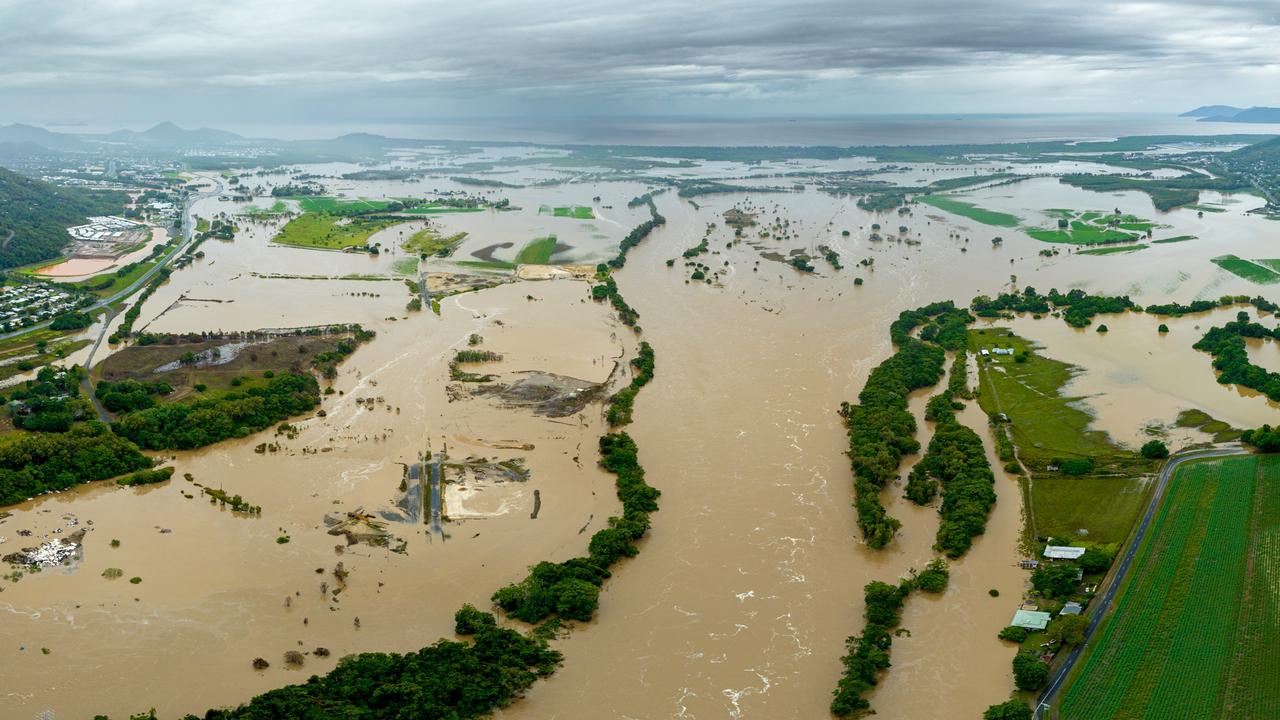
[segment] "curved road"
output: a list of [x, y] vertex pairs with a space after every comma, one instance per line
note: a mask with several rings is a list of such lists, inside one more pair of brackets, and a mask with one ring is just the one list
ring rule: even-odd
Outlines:
[[1185, 462], [1214, 457], [1222, 457], [1248, 454], [1239, 446], [1190, 451], [1171, 456], [1160, 472], [1157, 486], [1135, 534], [1124, 552], [1104, 594], [1095, 598], [1090, 607], [1091, 615], [1089, 623], [1084, 632], [1084, 641], [1071, 650], [1062, 666], [1055, 672], [1037, 700], [1035, 718], [1041, 718], [1051, 709], [1066, 678], [1082, 654], [1110, 607], [1112, 601], [1128, 572], [1158, 507], [1174, 470]]
[[[195, 237], [195, 224], [190, 212], [197, 201], [221, 194], [224, 187], [219, 177], [197, 176], [202, 179], [211, 180], [217, 188], [209, 192], [198, 193], [188, 197], [183, 206], [183, 241], [176, 246], [156, 264], [126, 288], [81, 310], [86, 313], [94, 312], [131, 295], [148, 282], [163, 268], [167, 266], [189, 246]], [[23, 335], [48, 326], [53, 318], [9, 333], [0, 334], [0, 340], [5, 340]]]

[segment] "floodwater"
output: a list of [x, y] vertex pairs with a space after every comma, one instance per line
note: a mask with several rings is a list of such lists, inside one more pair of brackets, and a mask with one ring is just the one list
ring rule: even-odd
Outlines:
[[152, 226], [150, 239], [139, 249], [115, 258], [74, 257], [38, 270], [35, 274], [44, 277], [57, 278], [61, 280], [75, 280], [84, 279], [111, 269], [118, 268], [148, 257], [155, 246], [168, 241], [166, 230]]
[[[135, 327], [153, 331], [238, 330], [359, 321], [379, 335], [342, 365], [322, 417], [301, 420], [294, 440], [270, 431], [173, 457], [176, 479], [155, 488], [123, 489], [101, 484], [24, 503], [0, 524], [6, 551], [70, 526], [89, 527], [82, 562], [0, 584], [1, 716], [124, 714], [154, 706], [164, 718], [230, 703], [328, 669], [345, 653], [374, 650], [410, 651], [451, 633], [452, 612], [463, 602], [478, 604], [537, 560], [571, 558], [618, 507], [610, 477], [595, 466], [595, 441], [605, 429], [598, 404], [565, 418], [544, 418], [448, 387], [448, 361], [473, 332], [504, 359], [483, 369], [510, 380], [527, 371], [552, 372], [589, 382], [620, 380], [615, 362], [634, 353], [635, 336], [572, 280], [516, 282], [443, 300], [442, 315], [405, 312], [410, 293], [394, 267], [410, 255], [392, 250], [376, 257], [271, 246], [277, 221], [246, 222], [235, 243], [205, 242], [205, 258], [178, 272], [148, 300]], [[864, 548], [856, 526], [840, 401], [854, 399], [872, 368], [889, 355], [888, 325], [901, 309], [1028, 285], [1131, 293], [1139, 303], [1259, 291], [1207, 262], [1222, 252], [1263, 258], [1280, 225], [1244, 215], [1248, 202], [1202, 219], [1187, 210], [1159, 216], [1170, 232], [1201, 238], [1143, 250], [1139, 257], [1037, 256], [1045, 246], [1015, 230], [990, 228], [929, 208], [909, 217], [875, 216], [813, 190], [751, 196], [762, 224], [787, 217], [797, 239], [745, 239], [781, 254], [826, 243], [840, 252], [845, 269], [836, 273], [817, 257], [818, 274], [803, 276], [744, 241], [731, 247], [721, 214], [744, 196], [697, 197], [699, 209], [667, 192], [656, 201], [669, 223], [632, 251], [617, 281], [657, 353], [656, 377], [639, 396], [632, 427], [649, 481], [663, 492], [651, 535], [605, 586], [598, 617], [559, 642], [565, 666], [500, 715], [512, 718], [623, 718], [824, 717], [847, 637], [862, 630], [862, 586], [872, 580], [893, 581], [930, 561], [938, 513], [901, 499], [902, 485], [885, 490], [885, 505], [904, 527], [884, 551]], [[1016, 607], [1027, 576], [1016, 567], [1021, 519], [1017, 487], [993, 459], [998, 497], [986, 531], [966, 557], [952, 564], [952, 584], [941, 597], [910, 596], [889, 671], [870, 699], [881, 715], [898, 718], [972, 718], [1011, 693], [1010, 648], [995, 638]], [[1046, 346], [1046, 354], [1084, 367], [1070, 388], [1119, 440], [1132, 443], [1142, 422], [1168, 422], [1189, 406], [1244, 426], [1274, 411], [1268, 402], [1216, 384], [1207, 357], [1190, 349], [1197, 330], [1232, 313], [1168, 320], [1170, 335], [1157, 339], [1154, 318], [1106, 316], [1110, 334], [1077, 333], [1055, 319], [1012, 321], [1012, 328]], [[354, 544], [325, 533], [324, 516], [394, 507], [404, 469], [428, 451], [451, 459], [523, 460], [531, 480], [444, 490], [445, 507], [458, 513], [436, 536], [423, 524], [388, 524], [407, 552]], [[591, 241], [575, 260], [607, 258], [644, 209], [623, 209], [644, 187], [633, 183], [584, 184], [503, 192], [523, 211], [444, 216], [442, 225], [471, 232], [477, 246], [522, 239], [568, 221], [537, 216], [539, 205], [585, 204], [598, 194], [618, 224], [572, 231]], [[1102, 196], [1036, 179], [971, 194], [976, 203], [1026, 216], [1037, 209], [1110, 207], [1154, 218], [1148, 198], [1131, 193]], [[664, 264], [698, 242], [712, 221], [711, 252], [698, 258], [719, 273], [717, 285], [689, 281], [686, 268]], [[243, 517], [209, 504], [183, 474], [264, 507], [261, 518]], [[912, 243], [869, 240], [872, 222], [907, 226]], [[352, 196], [406, 195], [386, 183], [340, 182]], [[308, 656], [302, 671], [284, 669], [283, 652], [327, 647], [331, 657]], [[960, 416], [990, 444], [982, 414], [972, 403]], [[921, 391], [910, 404], [920, 418], [930, 391]], [[332, 571], [339, 561], [350, 574], [342, 590]], [[537, 520], [530, 519], [535, 488], [543, 501]], [[264, 672], [249, 667], [256, 656], [272, 663]], [[268, 441], [281, 444], [280, 452], [254, 452]]]

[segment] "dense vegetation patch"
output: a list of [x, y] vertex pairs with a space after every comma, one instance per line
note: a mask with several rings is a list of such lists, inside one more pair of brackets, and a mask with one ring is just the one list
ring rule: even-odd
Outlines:
[[[895, 478], [903, 455], [919, 450], [919, 443], [915, 438], [916, 424], [914, 416], [907, 410], [910, 391], [935, 385], [942, 376], [946, 349], [956, 349], [965, 346], [965, 325], [973, 319], [968, 312], [944, 301], [901, 313], [890, 329], [891, 339], [896, 347], [894, 354], [872, 370], [856, 404], [843, 403], [841, 409], [850, 439], [850, 456], [855, 478], [855, 505], [864, 539], [873, 548], [885, 547], [902, 524], [887, 514], [879, 498], [880, 491]], [[919, 339], [910, 333], [921, 327]]]
[[319, 387], [312, 375], [288, 372], [269, 379], [264, 387], [255, 387], [188, 402], [179, 402], [153, 407], [124, 414], [111, 425], [116, 433], [135, 442], [142, 447], [153, 450], [198, 448], [234, 437], [245, 437], [291, 417], [314, 409], [319, 404]]
[[64, 490], [80, 483], [102, 480], [150, 468], [153, 462], [141, 453], [135, 444], [113, 433], [102, 423], [93, 421], [72, 426], [67, 432], [15, 436], [0, 444], [0, 506], [16, 503], [46, 492]]
[[66, 228], [86, 223], [88, 216], [119, 215], [128, 199], [126, 193], [114, 191], [91, 191], [78, 188], [59, 187], [0, 168], [0, 269], [15, 267], [55, 258], [71, 240]]
[[1213, 367], [1219, 371], [1217, 381], [1223, 384], [1236, 384], [1261, 392], [1273, 400], [1280, 400], [1280, 373], [1273, 372], [1252, 363], [1249, 359], [1244, 338], [1280, 338], [1280, 330], [1266, 328], [1260, 324], [1251, 322], [1247, 313], [1239, 312], [1236, 320], [1221, 327], [1212, 327], [1193, 347], [1213, 355]]

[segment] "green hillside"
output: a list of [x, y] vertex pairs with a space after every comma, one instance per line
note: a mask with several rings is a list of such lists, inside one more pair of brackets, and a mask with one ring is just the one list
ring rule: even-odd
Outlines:
[[65, 228], [85, 223], [87, 216], [119, 214], [127, 200], [125, 193], [109, 191], [92, 191], [75, 188], [62, 188], [0, 168], [0, 269], [11, 268], [57, 257], [60, 251], [70, 240]]

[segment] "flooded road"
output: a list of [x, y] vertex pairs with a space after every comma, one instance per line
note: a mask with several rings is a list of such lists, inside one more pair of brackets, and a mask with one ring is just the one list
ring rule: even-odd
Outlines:
[[[483, 367], [511, 383], [535, 370], [593, 383], [607, 382], [636, 342], [607, 306], [586, 301], [587, 285], [567, 280], [513, 283], [444, 299], [441, 316], [405, 311], [411, 292], [392, 268], [404, 253], [372, 257], [270, 246], [273, 222], [247, 223], [234, 243], [206, 242], [206, 258], [177, 273], [148, 300], [136, 326], [151, 331], [238, 330], [358, 321], [379, 334], [342, 365], [321, 417], [298, 420], [296, 438], [270, 431], [174, 457], [174, 481], [137, 491], [100, 484], [25, 503], [0, 525], [11, 546], [20, 527], [40, 536], [93, 520], [80, 564], [6, 582], [0, 600], [0, 664], [6, 677], [0, 708], [4, 717], [124, 715], [154, 706], [164, 718], [246, 700], [256, 693], [326, 671], [344, 654], [373, 650], [408, 651], [452, 634], [452, 612], [465, 601], [486, 607], [489, 595], [538, 560], [574, 557], [617, 508], [612, 478], [596, 468], [596, 441], [605, 429], [598, 404], [561, 418], [536, 416], [450, 382], [449, 360], [475, 334], [503, 359]], [[751, 196], [761, 225], [786, 217], [795, 239], [756, 239], [757, 226], [732, 247], [722, 213], [745, 199], [741, 194], [698, 197], [700, 209], [668, 192], [656, 201], [669, 222], [632, 251], [616, 280], [658, 355], [656, 376], [637, 399], [632, 427], [649, 482], [664, 492], [640, 557], [623, 562], [602, 592], [599, 616], [558, 643], [565, 666], [500, 715], [515, 718], [624, 718], [825, 717], [847, 636], [862, 630], [862, 586], [872, 580], [893, 581], [932, 559], [937, 509], [915, 507], [900, 496], [905, 482], [884, 492], [885, 506], [904, 526], [888, 549], [866, 550], [856, 525], [840, 402], [854, 399], [872, 368], [889, 355], [888, 326], [901, 309], [1026, 286], [1131, 293], [1139, 303], [1258, 291], [1206, 261], [1223, 252], [1263, 258], [1280, 227], [1234, 210], [1207, 219], [1180, 210], [1160, 220], [1201, 240], [1151, 247], [1137, 264], [1117, 256], [1040, 258], [1044, 245], [1015, 230], [989, 228], [929, 208], [904, 218], [869, 215], [846, 199], [810, 192]], [[1015, 609], [1026, 575], [1016, 568], [1021, 521], [1017, 485], [993, 459], [998, 499], [985, 533], [952, 569], [951, 585], [941, 597], [910, 597], [889, 672], [870, 699], [882, 717], [973, 718], [1011, 692], [1010, 649], [995, 638]], [[1275, 412], [1268, 402], [1216, 384], [1207, 357], [1190, 349], [1199, 332], [1232, 312], [1170, 320], [1170, 335], [1157, 339], [1151, 316], [1105, 316], [1110, 334], [1077, 333], [1055, 318], [1008, 323], [1054, 357], [1086, 368], [1070, 386], [1117, 439], [1133, 443], [1143, 422], [1170, 423], [1180, 409], [1196, 408], [1245, 427]], [[408, 467], [446, 449], [438, 535], [424, 521], [386, 526], [406, 552], [346, 542], [326, 532], [325, 517], [394, 507]], [[992, 208], [1106, 207], [1153, 216], [1146, 196], [1086, 194], [1040, 179], [986, 191]], [[606, 258], [642, 211], [622, 211], [641, 186], [605, 183], [528, 193], [526, 208], [601, 195], [622, 228], [568, 231]], [[443, 221], [473, 234], [464, 250], [542, 231], [542, 221], [493, 213]], [[457, 482], [449, 463], [518, 461], [531, 472], [525, 481]], [[838, 250], [846, 269], [835, 273], [816, 255], [817, 274], [805, 275], [760, 253], [815, 249], [821, 243]], [[702, 238], [709, 223], [718, 223], [702, 261], [719, 276], [716, 285], [692, 281], [678, 257]], [[261, 518], [244, 517], [207, 502], [193, 483], [224, 489], [264, 508]], [[870, 239], [872, 222], [907, 226], [911, 243]], [[330, 657], [308, 656], [302, 670], [285, 670], [282, 652], [330, 649]], [[960, 417], [990, 445], [984, 416], [971, 402]], [[921, 391], [910, 404], [919, 418], [931, 391]], [[256, 656], [272, 663], [264, 672], [249, 667]], [[254, 452], [262, 443], [280, 443], [280, 452]]]

